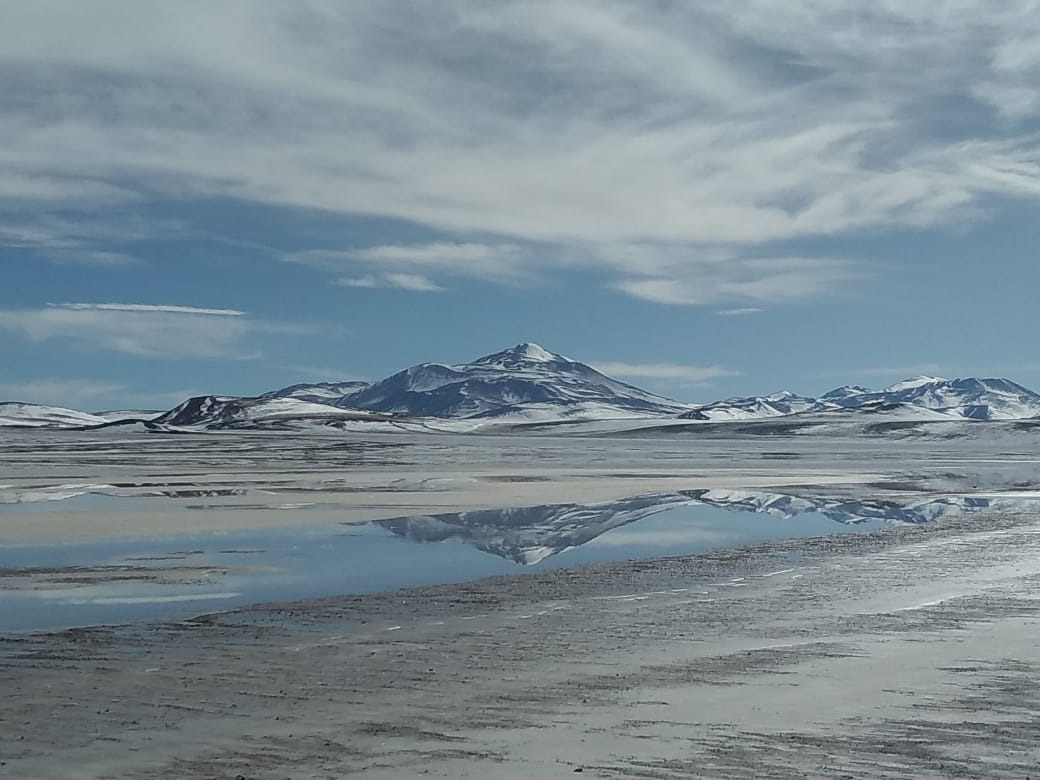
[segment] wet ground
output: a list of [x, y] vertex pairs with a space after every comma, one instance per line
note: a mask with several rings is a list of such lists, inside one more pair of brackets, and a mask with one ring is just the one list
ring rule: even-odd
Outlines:
[[[577, 440], [542, 437], [389, 436], [370, 441], [338, 436], [57, 434], [7, 434], [0, 444], [0, 610], [8, 631], [0, 640], [0, 776], [17, 778], [154, 778], [513, 777], [589, 775], [599, 777], [1026, 777], [1039, 762], [1040, 638], [1040, 476], [1034, 443], [978, 434], [971, 441], [781, 436]], [[116, 620], [124, 625], [41, 630]]]
[[[773, 540], [871, 531], [889, 524], [922, 523], [1001, 508], [1023, 510], [1040, 508], [1037, 498], [934, 497], [914, 503], [878, 502], [873, 504], [747, 491], [693, 491], [644, 495], [591, 505], [565, 504], [414, 516], [363, 523], [199, 533], [83, 542], [0, 546], [0, 632], [36, 631], [182, 617], [263, 602], [290, 601], [377, 592], [417, 586], [458, 583], [493, 575], [522, 574], [587, 564], [701, 554], [721, 548]], [[147, 511], [147, 500], [85, 494], [60, 502], [62, 512], [104, 508], [109, 513]], [[53, 511], [52, 502], [8, 504], [0, 513]]]
[[[399, 588], [462, 582], [494, 575], [529, 573], [576, 565], [706, 552], [722, 547], [773, 539], [862, 532], [884, 525], [882, 518], [866, 518], [854, 523], [839, 523], [815, 511], [784, 518], [700, 504], [676, 495], [641, 497], [602, 505], [522, 508], [430, 517], [420, 516], [362, 524], [237, 531], [83, 543], [9, 546], [0, 550], [0, 632], [43, 630], [191, 616], [203, 611], [224, 610], [260, 602], [288, 601], [394, 590]], [[109, 500], [109, 512], [132, 511], [139, 501], [122, 508], [118, 498]], [[66, 502], [73, 512], [83, 497]]]
[[773, 542], [700, 556], [604, 565], [447, 586], [244, 610], [177, 623], [13, 637], [4, 642], [0, 670], [0, 776], [54, 778], [240, 778], [561, 777], [581, 773], [603, 778], [1028, 777], [1039, 761], [1040, 528], [1033, 517], [987, 515], [865, 534]]

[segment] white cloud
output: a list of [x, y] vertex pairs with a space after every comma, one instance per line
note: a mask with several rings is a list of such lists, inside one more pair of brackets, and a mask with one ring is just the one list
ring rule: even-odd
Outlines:
[[[415, 274], [440, 287], [449, 276], [502, 283], [551, 275], [563, 264], [598, 268], [617, 289], [649, 301], [695, 305], [812, 298], [852, 284], [859, 276], [824, 262], [797, 270], [770, 242], [908, 225], [950, 227], [981, 216], [992, 195], [1035, 200], [1040, 194], [1037, 139], [1040, 17], [1032, 0], [951, 0], [938, 11], [927, 4], [753, 0], [738, 3], [636, 4], [610, 0], [412, 3], [162, 3], [143, 0], [99, 0], [88, 5], [43, 0], [0, 5], [0, 55], [7, 74], [0, 140], [0, 208], [23, 214], [150, 202], [157, 198], [230, 198], [332, 213], [404, 220], [460, 241], [341, 252], [337, 276]], [[617, 250], [652, 242], [687, 249], [659, 269], [616, 267]], [[335, 265], [335, 257], [310, 255], [303, 263]]]
[[181, 358], [190, 357], [222, 357], [243, 358], [256, 357], [257, 353], [249, 344], [249, 337], [258, 333], [300, 333], [300, 327], [252, 321], [239, 310], [144, 304], [82, 303], [66, 303], [26, 309], [0, 309], [0, 328], [34, 342], [58, 341], [137, 356]]
[[747, 301], [759, 303], [772, 303], [804, 300], [829, 294], [862, 277], [865, 273], [848, 261], [802, 257], [707, 258], [675, 256], [674, 252], [663, 251], [653, 262], [636, 261], [631, 264], [632, 270], [643, 270], [642, 275], [623, 279], [615, 283], [616, 288], [630, 295], [657, 303], [677, 305], [705, 305], [729, 301]]
[[64, 177], [47, 174], [22, 174], [9, 172], [0, 173], [0, 205], [8, 205], [12, 203], [59, 204], [67, 207], [71, 206], [93, 208], [137, 202], [141, 198], [130, 189], [82, 177]]
[[94, 311], [139, 312], [193, 315], [228, 317], [239, 317], [244, 316], [244, 312], [238, 310], [228, 309], [201, 308], [169, 305], [142, 304], [99, 303], [61, 303], [49, 305], [54, 308], [76, 311]]
[[109, 209], [77, 213], [75, 218], [37, 213], [16, 215], [4, 214], [0, 208], [0, 246], [24, 251], [9, 254], [26, 262], [41, 260], [59, 266], [80, 266], [104, 269], [120, 269], [145, 264], [131, 247], [137, 242], [149, 239], [158, 240], [186, 234], [189, 228], [177, 220], [153, 218], [146, 219], [136, 215], [115, 213]]
[[419, 266], [433, 266], [464, 267], [473, 263], [496, 264], [516, 253], [516, 246], [498, 246], [476, 243], [462, 243], [436, 242], [416, 245], [391, 245], [371, 246], [356, 251], [353, 256], [360, 260], [375, 263], [385, 262]]
[[367, 288], [372, 289], [387, 286], [384, 280], [379, 277], [372, 275], [368, 275], [361, 277], [345, 277], [337, 280], [336, 283], [341, 286], [357, 288]]
[[734, 317], [747, 316], [763, 312], [764, 309], [757, 307], [742, 307], [738, 308], [724, 309], [716, 311], [716, 315], [727, 317]]
[[389, 273], [378, 275], [369, 274], [359, 277], [347, 277], [338, 279], [336, 283], [342, 286], [360, 288], [393, 288], [417, 292], [441, 292], [446, 290], [425, 276], [419, 274], [403, 273]]
[[308, 266], [335, 273], [353, 269], [371, 269], [378, 272], [340, 278], [337, 283], [352, 287], [391, 287], [419, 291], [438, 291], [445, 288], [430, 278], [431, 274], [452, 278], [464, 278], [503, 283], [518, 283], [529, 278], [530, 261], [525, 262], [525, 250], [518, 245], [473, 243], [436, 242], [421, 244], [376, 245], [348, 250], [312, 250], [284, 255], [284, 261]]
[[702, 366], [667, 363], [633, 363], [609, 361], [593, 363], [593, 367], [606, 375], [628, 378], [671, 380], [697, 384], [709, 382], [714, 379], [738, 376], [739, 372], [719, 366]]

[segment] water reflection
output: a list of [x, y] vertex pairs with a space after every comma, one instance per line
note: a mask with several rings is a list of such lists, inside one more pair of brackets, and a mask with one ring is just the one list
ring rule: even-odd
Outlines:
[[416, 542], [434, 542], [455, 541], [469, 544], [481, 550], [523, 565], [532, 565], [566, 550], [581, 546], [609, 531], [672, 508], [690, 504], [691, 499], [684, 493], [656, 493], [607, 502], [588, 504], [558, 504], [405, 517], [375, 522], [381, 527]]
[[[490, 575], [523, 573], [583, 564], [707, 553], [716, 549], [779, 539], [866, 531], [891, 523], [921, 523], [982, 510], [1027, 510], [1040, 508], [1040, 497], [1027, 495], [932, 497], [899, 502], [796, 495], [762, 491], [696, 490], [648, 494], [602, 503], [548, 505], [404, 517], [364, 524], [186, 534], [160, 539], [130, 539], [72, 544], [44, 544], [0, 548], [0, 631], [31, 630], [149, 619], [166, 619], [268, 601], [279, 602], [467, 581]], [[112, 511], [135, 512], [141, 498], [111, 505]]]
[[[933, 497], [902, 503], [892, 500], [855, 500], [831, 497], [810, 497], [762, 491], [719, 490], [704, 489], [649, 494], [613, 501], [588, 504], [562, 504], [413, 516], [377, 521], [378, 526], [416, 542], [460, 542], [523, 565], [537, 564], [549, 557], [585, 544], [612, 530], [660, 513], [682, 507], [714, 507], [735, 512], [763, 514], [787, 520], [812, 513], [847, 526], [861, 526], [879, 521], [886, 523], [927, 523], [941, 518], [985, 510], [1013, 511], [1040, 507], [1040, 497], [995, 497], [961, 496]], [[777, 527], [776, 537], [785, 536], [785, 528]]]

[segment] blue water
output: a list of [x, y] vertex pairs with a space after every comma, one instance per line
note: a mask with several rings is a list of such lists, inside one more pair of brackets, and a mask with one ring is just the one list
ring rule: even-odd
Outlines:
[[[418, 541], [375, 524], [177, 535], [158, 539], [0, 547], [0, 569], [128, 566], [164, 569], [172, 566], [203, 567], [189, 574], [195, 581], [166, 584], [123, 581], [48, 586], [32, 590], [0, 590], [0, 632], [33, 631], [144, 620], [181, 618], [251, 604], [384, 591], [403, 587], [462, 582], [492, 575], [528, 573], [584, 564], [704, 553], [719, 548], [776, 539], [869, 531], [885, 523], [880, 519], [853, 525], [842, 524], [814, 511], [786, 518], [699, 505], [670, 508], [597, 534], [595, 510], [587, 517], [595, 535], [576, 546], [563, 549], [571, 541], [535, 528], [499, 525], [497, 512], [470, 513], [460, 531], [449, 525], [450, 537], [442, 541]], [[541, 548], [545, 558], [524, 566], [506, 556], [509, 552], [486, 542], [511, 534], [535, 542], [557, 542], [560, 550]]]

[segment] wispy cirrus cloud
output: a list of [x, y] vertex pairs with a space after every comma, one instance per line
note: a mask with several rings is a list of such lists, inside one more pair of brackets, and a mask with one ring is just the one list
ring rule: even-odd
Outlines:
[[61, 341], [79, 346], [144, 357], [185, 358], [250, 358], [260, 355], [249, 338], [257, 334], [302, 333], [307, 330], [300, 326], [255, 321], [239, 310], [166, 305], [107, 303], [59, 303], [36, 308], [0, 309], [0, 329], [35, 343]]
[[517, 283], [530, 279], [532, 262], [525, 262], [527, 250], [516, 244], [490, 244], [475, 242], [433, 242], [417, 244], [396, 244], [376, 245], [346, 250], [312, 250], [286, 254], [282, 259], [288, 262], [320, 269], [332, 273], [367, 271], [359, 275], [338, 277], [337, 285], [366, 288], [387, 287], [426, 292], [444, 291], [445, 287], [431, 278], [433, 274], [442, 279], [474, 279], [499, 283]]
[[724, 309], [716, 311], [717, 315], [725, 317], [738, 317], [754, 315], [766, 311], [760, 307], [741, 307], [739, 308]]
[[75, 266], [117, 270], [146, 264], [137, 251], [139, 242], [169, 238], [187, 233], [189, 229], [179, 220], [163, 218], [145, 218], [138, 215], [113, 212], [107, 209], [60, 216], [44, 213], [6, 214], [0, 206], [0, 249], [21, 250], [9, 254], [25, 261], [43, 261], [58, 266]]
[[[440, 287], [462, 277], [493, 283], [550, 276], [571, 263], [595, 269], [609, 287], [651, 302], [689, 305], [806, 299], [853, 285], [865, 271], [811, 256], [795, 259], [771, 245], [798, 239], [908, 226], [948, 228], [983, 216], [1000, 199], [1034, 200], [1040, 196], [1037, 80], [1040, 76], [1040, 16], [1031, 0], [956, 0], [936, 9], [913, 3], [802, 0], [680, 4], [634, 4], [612, 0], [353, 4], [249, 2], [207, 5], [103, 0], [91, 4], [17, 3], [0, 7], [0, 53], [9, 70], [0, 133], [0, 207], [20, 214], [87, 209], [98, 204], [162, 204], [166, 198], [227, 198], [274, 207], [399, 220], [456, 240], [453, 260], [435, 257], [448, 242], [408, 247], [375, 246], [347, 253], [335, 279], [413, 273]], [[618, 268], [617, 250], [652, 242], [684, 248], [666, 263]], [[473, 255], [467, 260], [461, 246], [537, 246], [539, 251]]]
[[[80, 175], [64, 176], [59, 172], [51, 173], [32, 165], [30, 160], [16, 160], [9, 154], [4, 156], [13, 165], [0, 175], [0, 206], [8, 207], [19, 204], [34, 204], [38, 206], [59, 205], [63, 207], [95, 209], [99, 207], [123, 205], [140, 201], [140, 196], [131, 189]], [[17, 169], [28, 168], [28, 172]], [[3, 129], [11, 129], [9, 124]]]
[[245, 312], [233, 309], [213, 308], [204, 308], [170, 305], [106, 303], [56, 303], [48, 304], [50, 308], [74, 311], [92, 311], [168, 314], [209, 316], [214, 317], [244, 317]]
[[[689, 258], [675, 257], [672, 251], [663, 252], [651, 262], [633, 264], [633, 270], [642, 270], [642, 275], [619, 279], [614, 285], [617, 289], [632, 296], [657, 303], [675, 305], [708, 305], [728, 301], [746, 301], [758, 303], [785, 303], [823, 296], [865, 276], [864, 271], [849, 261], [818, 258], [788, 257], [769, 257]], [[761, 307], [743, 307], [745, 315], [750, 310]]]
[[340, 286], [358, 288], [392, 288], [418, 292], [444, 292], [445, 288], [434, 282], [426, 276], [418, 274], [406, 273], [387, 273], [385, 274], [368, 274], [358, 277], [346, 277], [335, 280]]

